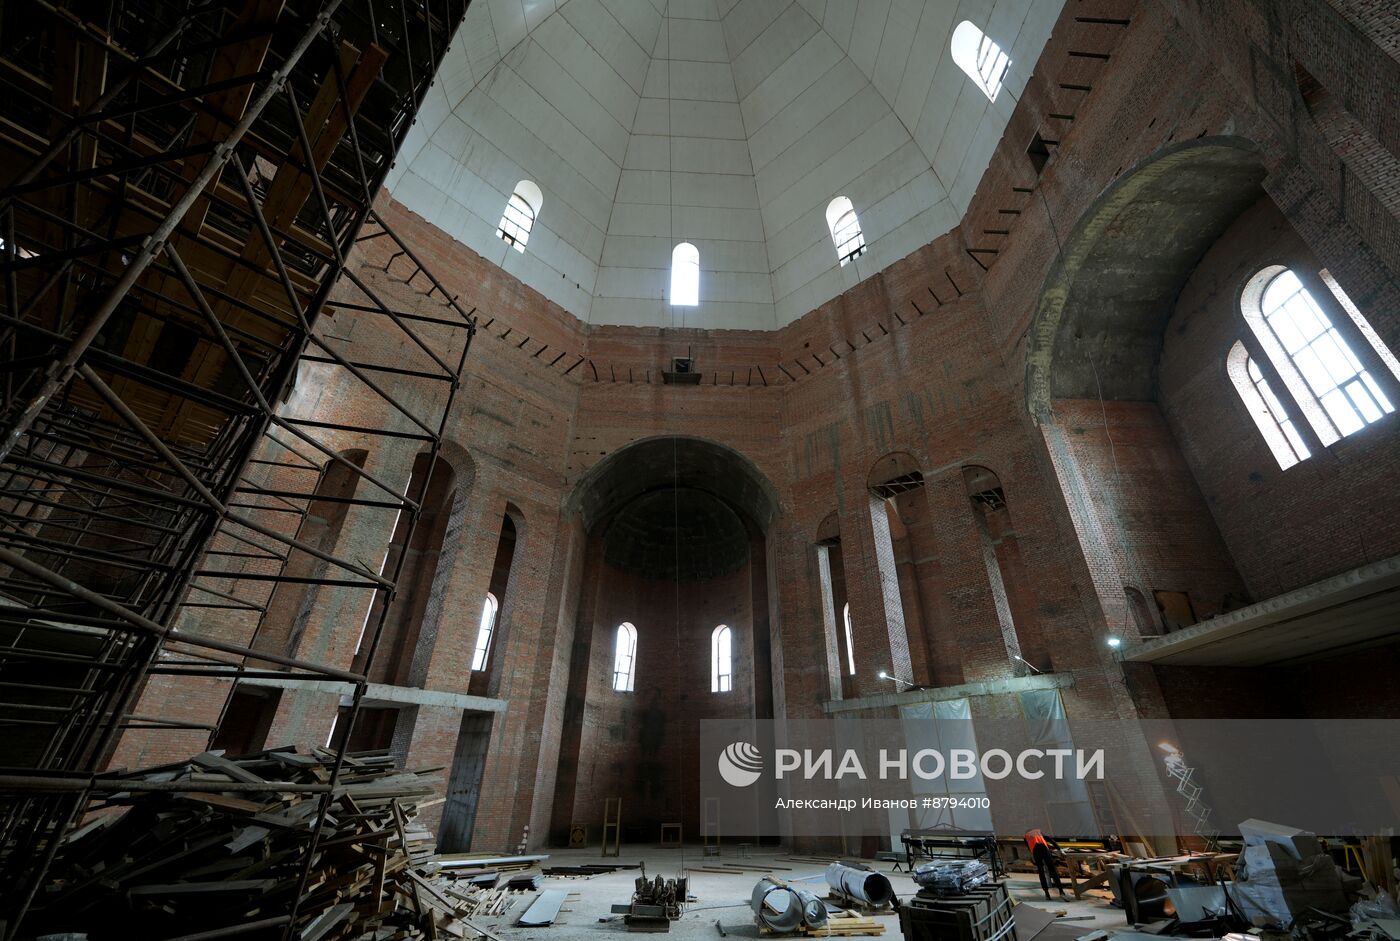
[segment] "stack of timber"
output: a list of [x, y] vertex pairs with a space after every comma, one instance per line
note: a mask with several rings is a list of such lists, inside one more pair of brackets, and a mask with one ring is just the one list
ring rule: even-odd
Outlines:
[[[828, 912], [828, 918], [825, 924], [819, 927], [799, 926], [786, 936], [765, 926], [759, 926], [758, 931], [761, 938], [804, 937], [844, 937], [867, 936], [877, 937], [885, 934], [887, 926], [884, 922], [873, 917], [846, 910]], [[726, 931], [721, 931], [721, 935], [727, 935]]]
[[[184, 762], [120, 776], [123, 788], [91, 806], [88, 820], [66, 836], [48, 882], [23, 926], [28, 934], [83, 933], [93, 941], [134, 938], [176, 939], [236, 928], [239, 937], [281, 937], [290, 922], [293, 937], [309, 941], [494, 937], [473, 918], [500, 914], [507, 905], [504, 891], [453, 879], [437, 865], [432, 832], [415, 820], [419, 809], [436, 803], [433, 770], [402, 771], [386, 756], [347, 756], [334, 787], [329, 787], [335, 755], [319, 748], [298, 745], [233, 760], [209, 751]], [[323, 799], [327, 810], [313, 851], [313, 835]]]

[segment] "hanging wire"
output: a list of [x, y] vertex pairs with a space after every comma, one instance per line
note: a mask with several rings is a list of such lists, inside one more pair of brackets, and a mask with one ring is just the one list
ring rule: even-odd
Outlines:
[[[681, 536], [679, 524], [679, 473], [678, 438], [672, 435], [673, 464], [673, 564], [674, 608], [673, 631], [675, 647], [675, 663], [679, 665], [684, 662], [681, 655], [680, 622], [680, 542]], [[680, 860], [682, 877], [686, 874], [684, 839], [680, 843]], [[682, 820], [687, 819], [684, 797], [685, 790], [682, 784], [681, 789]]]

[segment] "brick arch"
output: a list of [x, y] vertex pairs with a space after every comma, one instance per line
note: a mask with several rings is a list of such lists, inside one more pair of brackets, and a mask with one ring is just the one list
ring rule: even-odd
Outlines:
[[767, 532], [781, 512], [777, 488], [749, 457], [730, 447], [706, 438], [676, 435], [641, 438], [610, 454], [582, 476], [567, 502], [567, 510], [580, 513], [586, 529], [590, 530], [630, 501], [659, 486], [695, 489], [716, 497], [743, 511], [762, 532]]
[[1030, 326], [1026, 368], [1026, 407], [1037, 423], [1049, 416], [1052, 401], [1059, 398], [1151, 399], [1162, 333], [1178, 293], [1204, 252], [1243, 211], [1259, 198], [1265, 171], [1255, 143], [1241, 137], [1207, 137], [1165, 148], [1115, 181], [1078, 220], [1045, 282]]
[[904, 451], [895, 451], [885, 454], [874, 462], [867, 476], [867, 487], [875, 495], [884, 497], [923, 485], [924, 478], [919, 461], [911, 454]]

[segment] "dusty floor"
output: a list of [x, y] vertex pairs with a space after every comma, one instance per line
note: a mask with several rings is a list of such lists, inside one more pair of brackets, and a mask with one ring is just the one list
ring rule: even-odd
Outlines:
[[[512, 941], [564, 941], [576, 938], [600, 939], [628, 934], [621, 916], [611, 914], [611, 905], [629, 903], [637, 870], [585, 877], [544, 879], [545, 888], [563, 888], [572, 892], [552, 927], [523, 929], [515, 924], [537, 893], [525, 893], [503, 916], [483, 922], [497, 934]], [[690, 872], [690, 892], [695, 898], [679, 921], [673, 923], [668, 937], [687, 940], [720, 938], [717, 920], [730, 938], [755, 938], [759, 936], [747, 898], [763, 872], [726, 873]], [[1078, 901], [1046, 903], [1034, 875], [1013, 874], [1008, 888], [1018, 901], [1044, 909], [1063, 910], [1075, 921], [1056, 920], [1056, 928], [1070, 929], [1075, 937], [1096, 929], [1124, 926], [1124, 915], [1102, 899], [1090, 897]], [[580, 865], [594, 863], [645, 863], [648, 876], [676, 877], [683, 866], [716, 866], [716, 858], [703, 859], [698, 846], [682, 850], [624, 846], [621, 858], [600, 859], [597, 850], [553, 850], [548, 865]], [[824, 865], [787, 859], [784, 854], [755, 854], [747, 859], [728, 851], [718, 862], [772, 868], [772, 874], [788, 881], [804, 881], [820, 895], [825, 895]], [[892, 871], [894, 863], [878, 862], [869, 864], [888, 875], [898, 897], [912, 895], [918, 888], [906, 873]], [[885, 939], [902, 938], [896, 915], [875, 916], [886, 925]]]

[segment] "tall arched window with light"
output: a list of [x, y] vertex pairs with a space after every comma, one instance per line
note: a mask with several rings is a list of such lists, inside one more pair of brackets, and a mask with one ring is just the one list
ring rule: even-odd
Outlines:
[[495, 631], [498, 609], [498, 602], [494, 595], [488, 592], [485, 599], [480, 619], [471, 668], [472, 672], [484, 670], [489, 659], [492, 639]]
[[864, 252], [866, 245], [857, 215], [850, 199], [844, 196], [839, 196], [831, 201], [826, 210], [826, 217], [841, 267]]
[[856, 672], [854, 653], [854, 643], [851, 616], [848, 602], [843, 609], [844, 635], [845, 641], [848, 675], [854, 676]]
[[728, 626], [720, 625], [712, 632], [712, 692], [732, 692], [732, 631]]
[[497, 236], [511, 245], [519, 252], [523, 252], [534, 224], [542, 207], [542, 193], [537, 185], [527, 180], [522, 180], [517, 185], [508, 201], [497, 230]]
[[1281, 468], [1285, 470], [1310, 457], [1310, 452], [1282, 403], [1274, 393], [1257, 363], [1252, 359], [1241, 341], [1237, 341], [1227, 355], [1227, 372], [1247, 410]]
[[700, 263], [698, 249], [692, 244], [683, 241], [673, 249], [670, 285], [670, 303], [674, 306], [698, 306]]
[[954, 30], [951, 41], [951, 53], [954, 61], [976, 84], [989, 100], [994, 102], [1003, 86], [1006, 73], [1010, 65], [1010, 59], [997, 43], [992, 40], [970, 21], [963, 21]]
[[1282, 266], [1272, 266], [1259, 272], [1248, 284], [1242, 302], [1242, 314], [1325, 447], [1356, 432], [1395, 410], [1390, 398], [1357, 357], [1349, 341], [1293, 270]]
[[637, 645], [638, 638], [636, 629], [630, 622], [624, 622], [616, 629], [614, 650], [613, 690], [623, 692], [634, 692]]

